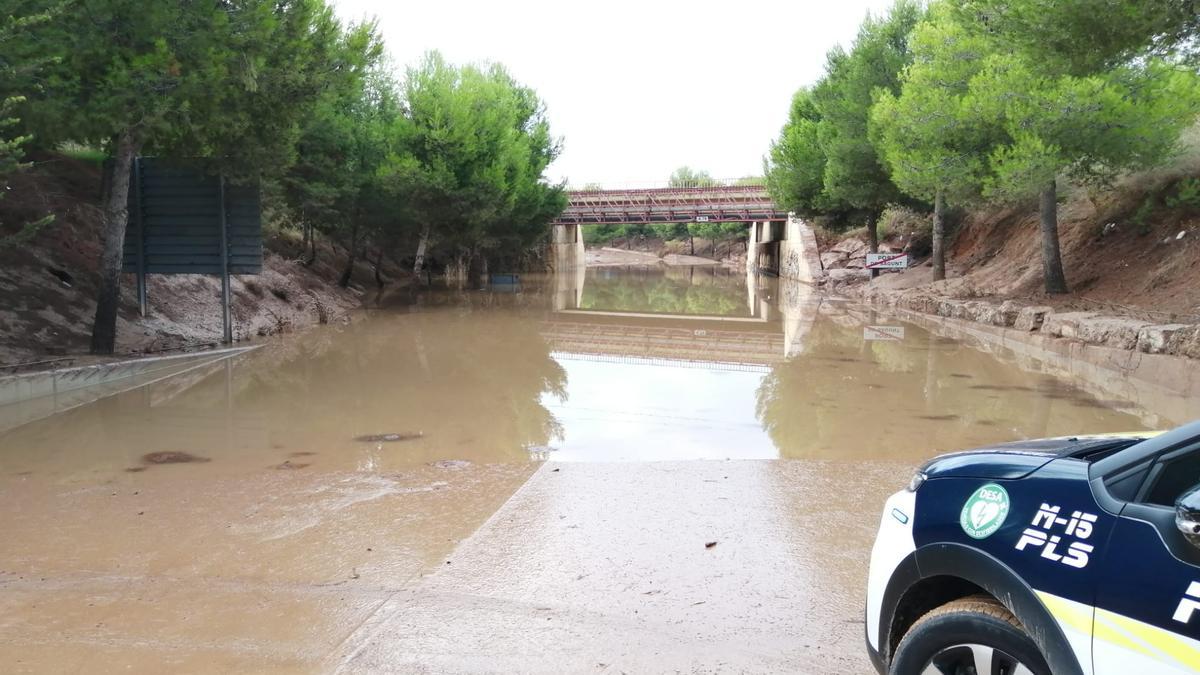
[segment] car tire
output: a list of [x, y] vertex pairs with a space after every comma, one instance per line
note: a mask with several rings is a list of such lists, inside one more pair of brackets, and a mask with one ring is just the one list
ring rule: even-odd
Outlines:
[[912, 625], [898, 646], [889, 671], [891, 675], [966, 675], [974, 673], [978, 675], [1051, 675], [1045, 659], [1035, 643], [1025, 632], [1016, 617], [996, 600], [988, 596], [973, 596], [948, 603], [925, 614]]

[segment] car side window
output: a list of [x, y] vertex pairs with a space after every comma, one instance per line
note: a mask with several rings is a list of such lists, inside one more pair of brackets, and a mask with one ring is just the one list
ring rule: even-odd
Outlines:
[[1185, 492], [1200, 484], [1200, 445], [1178, 453], [1173, 453], [1169, 456], [1161, 458], [1151, 474], [1148, 484], [1137, 501], [1153, 505], [1173, 507], [1177, 499]]

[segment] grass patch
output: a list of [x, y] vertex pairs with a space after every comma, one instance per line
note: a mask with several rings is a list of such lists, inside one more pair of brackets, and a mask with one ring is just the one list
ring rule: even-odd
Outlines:
[[74, 142], [65, 142], [58, 147], [58, 151], [65, 156], [80, 161], [98, 165], [103, 164], [108, 158], [108, 154], [98, 148]]

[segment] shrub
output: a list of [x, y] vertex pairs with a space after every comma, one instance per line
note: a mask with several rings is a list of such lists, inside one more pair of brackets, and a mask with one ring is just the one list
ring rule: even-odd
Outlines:
[[1165, 198], [1166, 205], [1171, 209], [1186, 210], [1193, 210], [1200, 209], [1200, 178], [1193, 177], [1180, 180], [1176, 185], [1173, 192]]
[[1150, 233], [1151, 229], [1151, 220], [1154, 214], [1155, 208], [1155, 196], [1152, 194], [1145, 199], [1131, 217], [1131, 222], [1137, 227], [1138, 235], [1145, 235]]

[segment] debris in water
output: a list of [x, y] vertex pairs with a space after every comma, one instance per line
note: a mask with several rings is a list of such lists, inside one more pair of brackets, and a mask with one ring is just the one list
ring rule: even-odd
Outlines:
[[418, 439], [423, 437], [423, 432], [417, 432], [415, 433], [394, 433], [371, 435], [364, 435], [353, 438], [355, 441], [369, 443], [400, 442]]
[[935, 421], [951, 421], [960, 419], [959, 415], [953, 414], [946, 414], [942, 415], [920, 415], [916, 418], [921, 419]]
[[270, 467], [277, 470], [289, 470], [302, 469], [311, 465], [308, 463], [293, 463], [289, 460], [283, 461], [283, 463]]
[[296, 457], [313, 456], [317, 454], [316, 452], [308, 451], [295, 451], [297, 452], [292, 452], [287, 455], [291, 457]]
[[125, 469], [124, 471], [129, 473], [133, 473], [144, 472], [147, 468], [143, 466], [141, 467], [130, 467]]
[[710, 549], [716, 546], [718, 542], [716, 541], [710, 541], [705, 544], [705, 549]]
[[431, 463], [430, 465], [436, 468], [458, 470], [470, 466], [471, 462], [464, 460], [440, 460]]
[[950, 373], [950, 377], [958, 378], [963, 379], [970, 379], [974, 376], [966, 373], [959, 373]]
[[172, 451], [161, 451], [149, 453], [142, 456], [142, 462], [153, 465], [162, 464], [195, 463], [210, 462], [210, 458], [199, 457], [186, 452]]
[[555, 468], [551, 471], [554, 472], [559, 472], [560, 470], [559, 468]]

